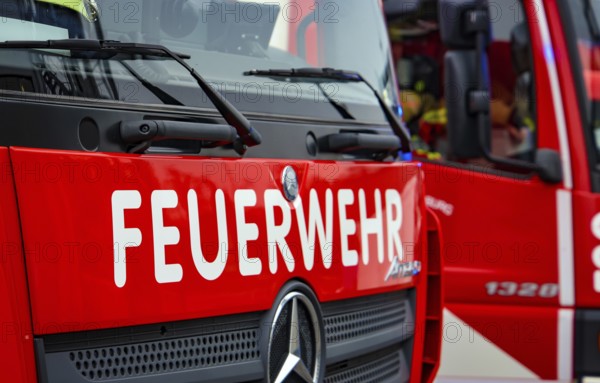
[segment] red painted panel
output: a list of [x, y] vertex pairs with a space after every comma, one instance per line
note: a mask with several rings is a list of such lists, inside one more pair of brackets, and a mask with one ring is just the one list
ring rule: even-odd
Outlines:
[[445, 245], [444, 249], [445, 291], [448, 302], [461, 303], [548, 305], [558, 305], [557, 293], [549, 298], [536, 295], [490, 293], [485, 285], [490, 282], [506, 282], [548, 284], [558, 284], [556, 205], [556, 187], [536, 181], [520, 181], [467, 169], [455, 169], [431, 163], [423, 164], [430, 206], [436, 211], [442, 224]]
[[[415, 258], [420, 245], [424, 203], [421, 186], [422, 174], [417, 164], [395, 164], [211, 159], [187, 157], [94, 154], [13, 148], [12, 153], [26, 252], [35, 334], [42, 334], [179, 320], [270, 309], [277, 292], [286, 281], [294, 278], [303, 280], [313, 287], [321, 301], [335, 300], [400, 289], [417, 284], [414, 277], [385, 280], [391, 265], [388, 255], [388, 240], [394, 237], [394, 223], [399, 216], [392, 197], [399, 194], [402, 206], [401, 243], [405, 262]], [[326, 205], [331, 213], [333, 228], [331, 240], [326, 240], [324, 260], [317, 240], [312, 269], [305, 261], [298, 221], [301, 210], [308, 225], [311, 194], [317, 201], [326, 227]], [[283, 168], [292, 165], [298, 174], [303, 207], [285, 202], [280, 192]], [[366, 227], [360, 217], [360, 189], [365, 193], [365, 210], [363, 219], [381, 217], [384, 234], [378, 246], [378, 235], [369, 235], [367, 242], [360, 239]], [[354, 234], [351, 221], [346, 223], [348, 250], [344, 259], [342, 253], [343, 234], [340, 214], [343, 210], [356, 227]], [[277, 230], [284, 232], [286, 258], [278, 251], [276, 257], [269, 256], [269, 249], [275, 249]], [[194, 217], [197, 203], [200, 223], [200, 241], [190, 235], [190, 217]], [[194, 261], [192, 247], [201, 244], [205, 260]], [[118, 249], [126, 244], [126, 263], [122, 262], [123, 252], [113, 253], [115, 237]], [[222, 213], [222, 236], [227, 233], [228, 241], [219, 236], [217, 213]], [[344, 266], [352, 262], [353, 250], [362, 255], [355, 266]], [[165, 266], [155, 266], [163, 248]], [[370, 256], [365, 265], [363, 243], [369, 248]], [[381, 193], [381, 210], [376, 210], [377, 190]], [[241, 264], [243, 252], [246, 248], [249, 261]], [[268, 230], [268, 210], [273, 212], [271, 226]], [[171, 236], [174, 244], [160, 245]], [[349, 200], [346, 206], [340, 205], [345, 195]], [[383, 260], [377, 258], [381, 247]], [[277, 272], [271, 271], [276, 260]], [[220, 274], [218, 265], [225, 265]]]
[[[453, 312], [470, 326], [477, 327], [477, 323], [471, 323], [474, 313], [496, 323], [504, 329], [508, 326], [540, 322], [534, 317], [543, 308], [551, 320], [556, 321], [558, 301], [558, 248], [556, 198], [556, 187], [536, 180], [516, 180], [496, 175], [482, 173], [473, 169], [458, 169], [427, 163], [423, 165], [428, 196], [428, 205], [435, 210], [441, 222], [444, 239], [443, 259], [444, 263], [444, 291], [445, 297]], [[512, 339], [512, 333], [504, 330], [490, 340], [535, 372], [549, 379], [556, 379], [556, 343], [545, 344], [546, 340], [556, 338], [556, 331], [545, 324], [539, 324], [540, 345], [549, 346], [529, 357]], [[505, 318], [510, 307], [520, 307], [519, 318]], [[545, 364], [541, 363], [544, 357], [548, 357]]]
[[0, 243], [2, 247], [0, 253], [0, 299], [3, 303], [0, 307], [1, 340], [0, 353], [0, 382], [36, 382], [33, 346], [33, 339], [25, 269], [16, 199], [8, 149], [0, 147], [0, 166], [2, 170], [0, 174], [0, 200], [2, 204], [0, 211]]

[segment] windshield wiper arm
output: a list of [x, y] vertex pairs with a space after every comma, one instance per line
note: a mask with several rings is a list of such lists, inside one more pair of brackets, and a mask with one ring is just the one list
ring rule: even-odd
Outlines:
[[316, 84], [316, 85], [324, 96], [327, 101], [334, 107], [343, 118], [348, 119], [354, 120], [356, 119], [350, 112], [346, 106], [335, 99], [329, 95], [320, 83]]
[[128, 64], [124, 62], [119, 63], [133, 76], [147, 89], [163, 102], [163, 103], [173, 105], [184, 106], [184, 104], [159, 87], [158, 87], [151, 83], [140, 75]]
[[185, 68], [196, 81], [199, 86], [208, 97], [228, 124], [235, 128], [239, 137], [234, 144], [235, 151], [243, 155], [249, 147], [258, 145], [263, 141], [260, 133], [253, 128], [251, 124], [242, 113], [233, 106], [226, 98], [211, 87], [196, 70], [183, 61], [191, 56], [176, 53], [164, 46], [156, 44], [125, 43], [117, 41], [105, 40], [65, 39], [67, 40], [52, 40], [12, 41], [0, 42], [0, 49], [48, 49], [92, 51], [146, 55], [171, 58]]
[[282, 77], [301, 78], [328, 79], [343, 82], [354, 82], [363, 83], [374, 93], [387, 121], [396, 135], [400, 138], [402, 151], [406, 153], [411, 151], [410, 138], [408, 131], [383, 99], [377, 90], [358, 72], [329, 68], [293, 68], [289, 69], [251, 70], [243, 73], [247, 76]]

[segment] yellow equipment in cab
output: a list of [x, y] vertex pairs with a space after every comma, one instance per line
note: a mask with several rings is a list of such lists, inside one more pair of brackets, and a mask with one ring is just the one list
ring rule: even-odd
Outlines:
[[97, 4], [95, 0], [37, 0], [37, 1], [56, 5], [64, 7], [70, 9], [79, 13], [83, 16], [88, 20], [93, 22], [97, 20], [99, 12]]

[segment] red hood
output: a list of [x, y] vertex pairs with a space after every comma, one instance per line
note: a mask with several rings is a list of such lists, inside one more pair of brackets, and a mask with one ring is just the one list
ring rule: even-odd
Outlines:
[[[424, 206], [420, 168], [414, 164], [390, 164], [256, 160], [220, 160], [155, 156], [86, 154], [72, 152], [13, 148], [11, 154], [21, 221], [35, 334], [45, 334], [181, 320], [269, 309], [277, 293], [289, 279], [302, 280], [309, 284], [322, 302], [394, 290], [415, 285], [415, 277], [401, 277], [393, 268], [394, 258], [406, 263], [418, 259]], [[299, 198], [292, 204], [282, 194], [282, 172], [290, 165], [298, 175]]]

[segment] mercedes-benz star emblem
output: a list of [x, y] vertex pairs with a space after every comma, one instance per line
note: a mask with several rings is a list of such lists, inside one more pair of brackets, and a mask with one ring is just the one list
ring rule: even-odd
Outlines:
[[295, 201], [298, 196], [299, 190], [298, 179], [295, 171], [291, 166], [287, 166], [283, 171], [282, 179], [282, 183], [284, 195], [287, 199], [291, 202]]
[[268, 356], [269, 383], [281, 383], [286, 382], [288, 378], [302, 381], [308, 383], [318, 383], [321, 378], [321, 365], [323, 361], [321, 334], [321, 325], [315, 307], [308, 297], [298, 292], [291, 292], [282, 299], [277, 309], [271, 329]]

